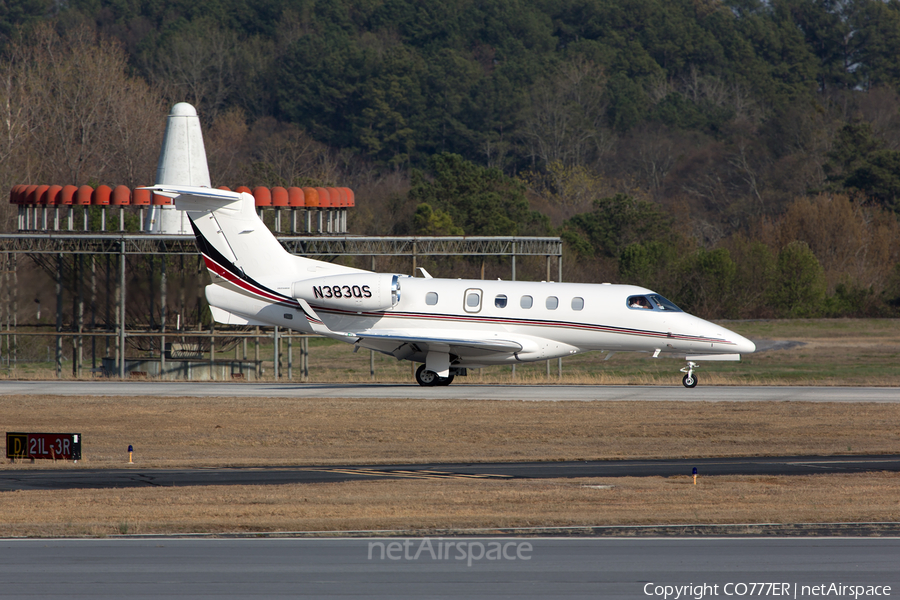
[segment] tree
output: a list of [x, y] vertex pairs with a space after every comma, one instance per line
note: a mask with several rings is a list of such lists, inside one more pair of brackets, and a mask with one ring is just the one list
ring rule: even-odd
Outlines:
[[[651, 288], [661, 291], [659, 273], [672, 267], [676, 261], [675, 251], [673, 246], [657, 241], [647, 241], [642, 243], [635, 242], [630, 244], [623, 249], [619, 257], [619, 274], [622, 282]], [[667, 290], [663, 293], [670, 294], [671, 290]]]
[[852, 45], [852, 59], [851, 64], [855, 64], [861, 85], [868, 89], [880, 85], [888, 85], [900, 91], [900, 68], [897, 64], [896, 57], [900, 52], [900, 7], [897, 2], [882, 2], [875, 0], [853, 2], [853, 11], [849, 18], [853, 30]]
[[805, 242], [793, 241], [779, 252], [776, 265], [776, 275], [771, 290], [770, 301], [780, 316], [793, 318], [818, 316], [822, 310], [825, 297], [825, 283], [824, 272], [818, 260]]
[[859, 190], [884, 206], [892, 209], [896, 212], [900, 212], [900, 151], [884, 149], [880, 149], [873, 152], [867, 156], [865, 162], [857, 166], [844, 178], [843, 183], [847, 188]]
[[626, 247], [632, 244], [656, 241], [671, 243], [673, 236], [671, 228], [672, 221], [658, 205], [623, 194], [618, 194], [614, 196], [595, 200], [593, 212], [579, 214], [566, 221], [562, 228], [578, 248], [590, 249], [592, 255], [605, 256], [618, 259]]
[[396, 46], [384, 52], [372, 74], [361, 87], [359, 98], [360, 112], [357, 118], [351, 118], [352, 125], [361, 148], [367, 155], [385, 164], [395, 167], [408, 164], [418, 142], [422, 141], [423, 130], [419, 119], [426, 109], [421, 90], [424, 65], [420, 57], [414, 52], [401, 46]]
[[194, 105], [202, 119], [209, 124], [226, 108], [237, 78], [236, 67], [237, 58], [235, 40], [211, 19], [200, 19], [162, 38], [154, 54], [146, 66], [151, 81], [165, 93], [170, 103], [185, 101]]
[[17, 27], [31, 25], [38, 22], [50, 14], [54, 7], [54, 3], [50, 0], [6, 0], [0, 4], [0, 37], [5, 40], [12, 38]]
[[611, 190], [607, 182], [595, 170], [583, 165], [564, 166], [561, 162], [555, 161], [546, 165], [544, 169], [529, 171], [519, 177], [528, 187], [530, 192], [539, 198], [539, 204], [534, 205], [544, 214], [549, 216], [554, 225], [561, 225], [563, 220], [570, 218], [576, 214], [590, 210], [595, 199], [605, 197]]
[[773, 314], [768, 305], [771, 287], [776, 275], [776, 259], [772, 249], [762, 241], [748, 239], [744, 234], [735, 234], [726, 243], [730, 254], [736, 266], [734, 281], [733, 305], [737, 318], [769, 317]]
[[884, 286], [893, 265], [900, 260], [900, 250], [895, 242], [900, 236], [900, 228], [895, 215], [888, 210], [842, 195], [822, 194], [812, 198], [798, 197], [778, 219], [767, 223], [759, 234], [760, 238], [776, 249], [784, 248], [792, 241], [798, 240], [806, 243], [819, 261], [824, 271], [829, 294], [841, 283], [866, 289]]
[[858, 79], [858, 73], [850, 69], [853, 37], [847, 11], [852, 4], [837, 0], [788, 0], [787, 5], [793, 20], [804, 33], [807, 45], [816, 56], [819, 62], [817, 79], [820, 92], [829, 92], [835, 89], [851, 89]]
[[461, 235], [464, 233], [462, 229], [453, 225], [452, 219], [448, 213], [440, 210], [434, 211], [428, 203], [423, 203], [418, 206], [414, 215], [414, 226], [416, 235], [436, 236]]
[[827, 161], [823, 167], [830, 189], [837, 191], [858, 191], [896, 212], [900, 212], [900, 151], [885, 148], [884, 142], [875, 136], [869, 123], [861, 122], [847, 124], [838, 132], [831, 151], [827, 155]]
[[443, 153], [434, 156], [428, 161], [430, 181], [423, 172], [413, 171], [409, 200], [419, 204], [426, 203], [436, 211], [446, 212], [457, 226], [462, 228], [466, 235], [523, 235], [534, 232], [546, 232], [549, 227], [546, 218], [529, 210], [522, 183], [504, 175], [498, 169], [480, 167], [455, 154]]
[[24, 103], [16, 109], [30, 131], [29, 150], [36, 167], [32, 176], [46, 181], [79, 184], [92, 180], [136, 186], [152, 181], [165, 120], [165, 107], [144, 82], [127, 76], [126, 55], [116, 43], [98, 38], [93, 30], [85, 26], [72, 27], [60, 35], [51, 23], [45, 23], [12, 47], [8, 52], [15, 58], [9, 66], [19, 81], [19, 100]]
[[610, 136], [603, 126], [605, 119], [604, 77], [602, 69], [581, 57], [577, 57], [556, 71], [552, 76], [543, 78], [532, 86], [520, 133], [529, 147], [532, 159], [540, 161], [544, 165], [558, 163], [564, 166], [580, 166], [588, 162], [601, 151], [605, 150]]
[[705, 318], [734, 317], [735, 291], [737, 266], [726, 247], [710, 250], [699, 248], [690, 258], [682, 271], [683, 286], [677, 297], [681, 306], [690, 312]]

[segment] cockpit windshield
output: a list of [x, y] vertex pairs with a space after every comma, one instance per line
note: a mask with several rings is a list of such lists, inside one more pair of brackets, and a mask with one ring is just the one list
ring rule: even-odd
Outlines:
[[673, 303], [667, 299], [659, 295], [651, 295], [650, 298], [652, 302], [656, 305], [659, 310], [665, 310], [677, 312], [682, 312], [680, 308]]
[[649, 295], [639, 295], [627, 297], [627, 306], [632, 309], [647, 310], [654, 310], [676, 312], [683, 312], [676, 305], [667, 299], [657, 294], [651, 294]]

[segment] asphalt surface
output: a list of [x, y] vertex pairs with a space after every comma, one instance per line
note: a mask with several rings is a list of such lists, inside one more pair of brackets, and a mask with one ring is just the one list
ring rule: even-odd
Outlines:
[[187, 469], [143, 469], [138, 466], [126, 469], [84, 469], [72, 464], [71, 468], [50, 470], [25, 468], [0, 471], [0, 491], [144, 487], [168, 487], [218, 485], [272, 485], [382, 479], [500, 479], [523, 478], [538, 479], [592, 477], [690, 476], [696, 467], [700, 476], [719, 475], [802, 475], [828, 473], [849, 473], [875, 471], [900, 471], [900, 455], [886, 456], [770, 457], [707, 458], [701, 459], [510, 463], [321, 466]]
[[676, 600], [687, 599], [751, 597], [808, 598], [867, 598], [895, 596], [900, 588], [900, 538], [689, 538], [518, 538], [490, 537], [324, 539], [184, 539], [154, 537], [143, 539], [33, 540], [0, 540], [0, 598], [187, 598], [214, 597], [218, 599], [276, 598], [608, 598]]
[[230, 382], [88, 381], [0, 381], [0, 395], [79, 395], [132, 397], [136, 396], [253, 397], [320, 398], [380, 398], [547, 401], [699, 401], [709, 402], [788, 401], [819, 402], [864, 402], [893, 403], [900, 402], [900, 388], [760, 386], [756, 387], [704, 386], [701, 373], [700, 385], [692, 389], [684, 388], [673, 375], [673, 386], [482, 385], [468, 385], [457, 383], [444, 387], [424, 388], [415, 384], [321, 384]]

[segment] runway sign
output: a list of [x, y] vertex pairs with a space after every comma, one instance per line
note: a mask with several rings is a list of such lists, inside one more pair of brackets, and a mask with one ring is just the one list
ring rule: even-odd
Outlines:
[[81, 460], [81, 447], [82, 435], [77, 433], [31, 433], [7, 432], [6, 439], [7, 459], [42, 459], [65, 460]]

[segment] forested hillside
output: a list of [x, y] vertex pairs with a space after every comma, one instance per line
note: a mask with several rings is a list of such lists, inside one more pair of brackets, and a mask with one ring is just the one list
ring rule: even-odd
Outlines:
[[[484, 0], [231, 0], [152, 2], [133, 0], [18, 0], [1, 5], [3, 130], [0, 152], [0, 182], [143, 184], [152, 180], [166, 110], [176, 101], [196, 104], [204, 123], [215, 185], [341, 184], [355, 188], [358, 200], [350, 230], [362, 234], [562, 235], [567, 242], [565, 280], [638, 282], [658, 290], [693, 312], [710, 317], [897, 315], [900, 307], [900, 8], [899, 0]], [[529, 276], [544, 278], [539, 264]]]

